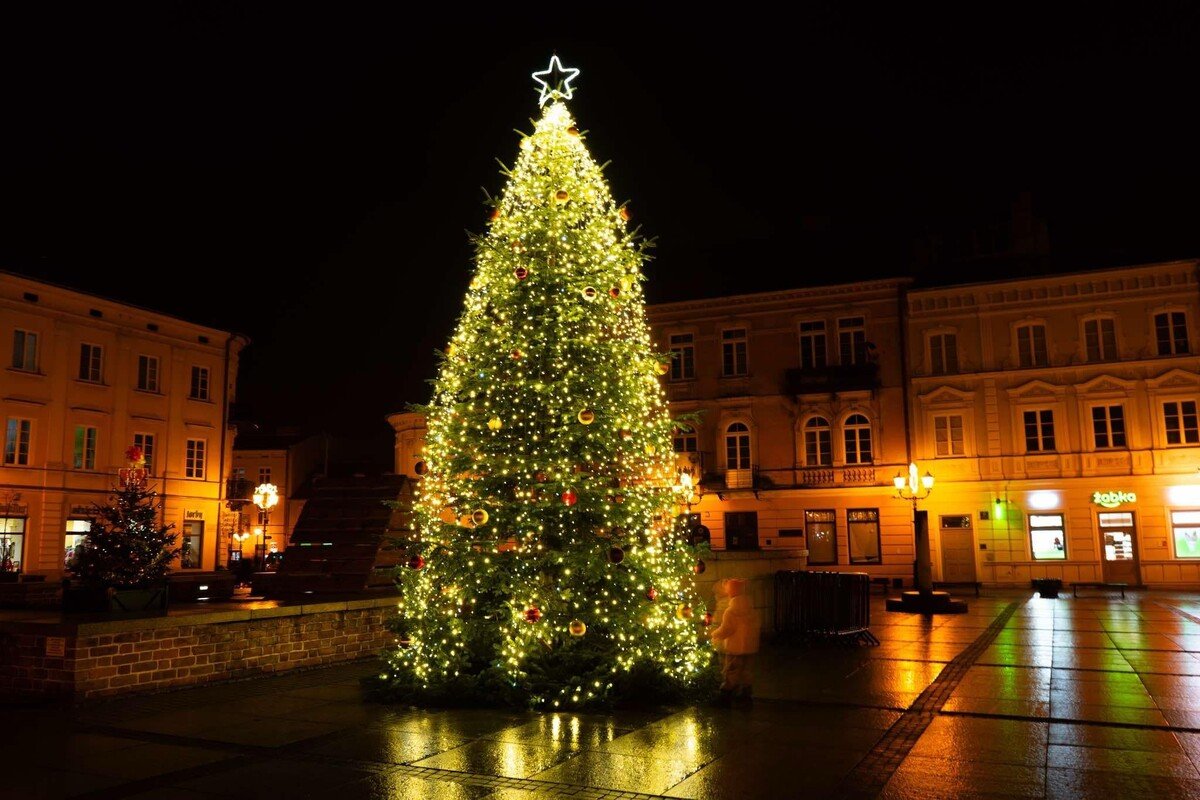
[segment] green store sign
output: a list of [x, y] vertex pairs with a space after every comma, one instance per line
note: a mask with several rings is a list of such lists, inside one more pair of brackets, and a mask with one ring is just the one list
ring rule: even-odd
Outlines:
[[1098, 491], [1093, 494], [1092, 502], [1102, 507], [1111, 509], [1116, 508], [1123, 504], [1133, 504], [1137, 502], [1137, 498], [1136, 493], [1132, 492], [1117, 491], [1101, 492]]

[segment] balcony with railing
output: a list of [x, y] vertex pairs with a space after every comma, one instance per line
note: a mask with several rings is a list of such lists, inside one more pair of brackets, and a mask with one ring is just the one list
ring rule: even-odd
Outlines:
[[804, 468], [797, 471], [797, 485], [803, 487], [869, 486], [877, 484], [876, 469], [873, 465], [855, 465], [857, 466]]
[[873, 390], [879, 387], [879, 364], [872, 362], [852, 364], [794, 368], [785, 370], [782, 381], [784, 392], [791, 395], [861, 390]]

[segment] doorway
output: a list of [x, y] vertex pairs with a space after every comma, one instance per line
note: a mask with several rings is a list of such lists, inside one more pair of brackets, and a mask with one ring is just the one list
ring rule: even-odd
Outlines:
[[946, 582], [976, 582], [976, 572], [975, 548], [971, 514], [962, 515], [944, 515], [940, 517], [941, 550], [943, 563], [942, 580]]
[[727, 550], [759, 550], [758, 539], [757, 512], [725, 512], [725, 538]]
[[1126, 583], [1132, 586], [1140, 585], [1140, 567], [1137, 552], [1135, 514], [1131, 512], [1102, 512], [1098, 514], [1098, 519], [1103, 549], [1102, 569], [1104, 582]]

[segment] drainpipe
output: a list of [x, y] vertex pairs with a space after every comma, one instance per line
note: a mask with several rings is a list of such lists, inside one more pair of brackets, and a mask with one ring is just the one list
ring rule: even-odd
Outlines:
[[898, 294], [899, 344], [904, 421], [906, 464], [912, 463], [912, 425], [910, 403], [910, 379], [908, 366], [907, 335], [907, 306], [906, 287], [900, 287]]
[[221, 423], [221, 438], [219, 462], [218, 510], [216, 538], [217, 544], [214, 562], [214, 567], [222, 565], [222, 558], [220, 542], [221, 536], [221, 523], [224, 517], [222, 510], [228, 500], [227, 493], [226, 464], [226, 440], [228, 435], [229, 423], [230, 398], [231, 390], [229, 384], [230, 361], [232, 347], [235, 341], [241, 341], [243, 347], [249, 343], [249, 339], [241, 334], [230, 334], [225, 343], [225, 355], [223, 369], [223, 390]]

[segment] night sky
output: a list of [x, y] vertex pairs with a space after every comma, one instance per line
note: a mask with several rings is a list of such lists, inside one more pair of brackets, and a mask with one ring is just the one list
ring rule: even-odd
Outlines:
[[901, 3], [882, 13], [852, 4], [789, 9], [786, 20], [750, 3], [727, 4], [720, 18], [685, 10], [655, 12], [642, 3], [497, 5], [484, 17], [457, 3], [443, 11], [352, 12], [333, 2], [306, 12], [284, 5], [160, 3], [134, 11], [64, 11], [39, 19], [0, 15], [3, 121], [0, 125], [0, 267], [248, 334], [255, 342], [243, 357], [239, 400], [252, 419], [389, 440], [383, 414], [427, 398], [435, 348], [445, 345], [470, 278], [466, 231], [484, 228], [483, 191], [502, 188], [496, 158], [510, 163], [538, 105], [529, 72], [544, 67], [552, 51], [582, 71], [571, 107], [614, 188], [658, 246], [647, 271], [652, 302], [892, 275], [932, 281], [976, 277], [968, 270], [924, 270], [912, 264], [913, 237], [1005, 211], [1017, 193], [1030, 191], [1051, 232], [1052, 260], [1012, 269], [1070, 270], [1200, 255], [1200, 153], [1197, 12], [1093, 8], [1088, 15], [1050, 17], [1044, 8], [997, 4], [994, 11], [916, 12]]

